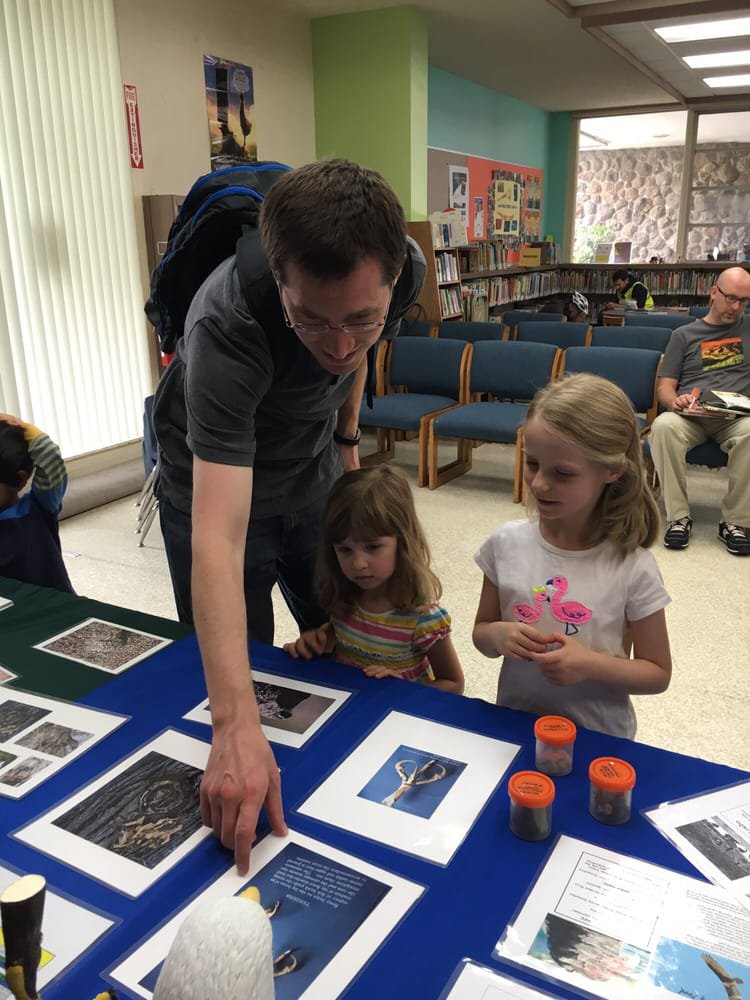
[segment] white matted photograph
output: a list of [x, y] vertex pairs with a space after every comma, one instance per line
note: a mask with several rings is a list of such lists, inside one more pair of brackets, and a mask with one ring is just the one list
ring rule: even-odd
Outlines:
[[170, 639], [95, 618], [90, 618], [34, 646], [33, 648], [95, 668], [111, 674], [118, 674], [172, 643]]
[[[261, 671], [253, 670], [253, 685], [260, 715], [261, 727], [268, 740], [294, 748], [300, 748], [322, 727], [351, 695], [351, 691], [324, 686]], [[184, 719], [211, 725], [209, 701], [205, 700], [185, 715]]]
[[665, 803], [657, 808], [644, 810], [644, 816], [707, 878], [726, 889], [750, 909], [750, 780], [677, 801]]
[[392, 710], [299, 807], [300, 813], [439, 864], [447, 865], [516, 756], [521, 746]]
[[128, 720], [128, 717], [37, 695], [16, 689], [0, 689], [0, 796], [20, 798], [79, 756], [90, 749]]
[[437, 1000], [554, 1000], [551, 994], [538, 990], [471, 960], [466, 959], [459, 964], [445, 989]]
[[273, 955], [284, 972], [275, 978], [275, 1000], [331, 1000], [339, 996], [423, 893], [424, 887], [292, 830], [284, 837], [268, 835], [252, 849], [249, 874], [240, 877], [234, 867], [217, 879], [104, 975], [139, 998], [151, 999], [163, 962], [186, 915], [207, 901], [247, 894], [251, 888], [258, 892], [261, 904], [270, 916]]
[[3, 684], [13, 680], [17, 679], [17, 675], [2, 665], [0, 665], [0, 684]]
[[17, 839], [77, 869], [132, 898], [139, 896], [212, 832], [202, 825], [199, 807], [199, 787], [210, 749], [209, 744], [172, 730], [167, 730], [92, 782], [14, 834]]
[[[36, 980], [39, 991], [44, 990], [72, 964], [88, 951], [115, 923], [111, 918], [91, 910], [53, 891], [47, 886], [45, 894], [42, 934], [41, 953]], [[0, 865], [0, 894], [21, 877], [21, 873]], [[11, 997], [10, 993], [5, 992], [6, 983], [4, 972], [0, 968], [0, 998]], [[0, 933], [0, 954], [3, 950], [2, 937]]]

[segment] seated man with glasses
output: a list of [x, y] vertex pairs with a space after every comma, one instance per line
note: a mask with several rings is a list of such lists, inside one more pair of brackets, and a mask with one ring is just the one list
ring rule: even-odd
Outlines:
[[722, 503], [718, 536], [732, 555], [750, 555], [750, 416], [718, 416], [709, 412], [702, 413], [695, 389], [708, 402], [711, 390], [731, 391], [750, 396], [750, 317], [744, 311], [750, 299], [750, 271], [738, 266], [724, 270], [710, 290], [710, 308], [707, 316], [675, 330], [667, 346], [657, 382], [658, 400], [665, 411], [655, 419], [649, 438], [652, 457], [661, 485], [668, 523], [663, 542], [667, 548], [682, 549], [688, 546], [692, 527], [686, 487], [686, 452], [702, 443], [712, 439], [728, 454], [729, 487]]
[[159, 386], [153, 411], [160, 452], [160, 516], [179, 618], [196, 623], [212, 713], [213, 742], [201, 789], [201, 814], [245, 872], [260, 808], [265, 802], [269, 821], [276, 832], [285, 832], [278, 769], [262, 731], [250, 673], [248, 638], [273, 643], [274, 625], [271, 591], [277, 582], [301, 632], [317, 627], [329, 617], [318, 608], [313, 593], [313, 570], [322, 513], [331, 486], [343, 470], [358, 467], [358, 421], [369, 350], [381, 336], [394, 336], [406, 311], [415, 303], [423, 282], [426, 262], [416, 243], [407, 238], [405, 216], [397, 196], [381, 175], [344, 159], [310, 164], [282, 175], [269, 190], [261, 211], [260, 227], [239, 240], [237, 251], [208, 277], [194, 297], [175, 356]]

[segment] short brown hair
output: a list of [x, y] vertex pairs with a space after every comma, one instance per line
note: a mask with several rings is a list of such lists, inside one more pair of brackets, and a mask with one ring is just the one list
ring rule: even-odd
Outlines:
[[290, 260], [308, 274], [319, 278], [336, 280], [347, 277], [364, 258], [375, 258], [381, 266], [384, 283], [393, 283], [403, 265], [406, 253], [406, 224], [404, 211], [398, 198], [382, 174], [345, 159], [331, 159], [308, 164], [281, 176], [270, 189], [261, 210], [260, 223], [261, 238], [273, 273], [283, 283], [285, 266]]
[[659, 515], [657, 505], [646, 479], [640, 430], [636, 414], [627, 395], [611, 381], [589, 373], [570, 374], [548, 385], [536, 394], [528, 410], [525, 424], [536, 416], [544, 421], [554, 432], [580, 448], [590, 460], [598, 463], [610, 471], [621, 471], [619, 478], [605, 486], [595, 513], [598, 519], [596, 543], [608, 538], [623, 556], [640, 546], [649, 547], [655, 541], [659, 526]]
[[361, 542], [393, 535], [397, 540], [397, 561], [388, 592], [394, 607], [404, 610], [414, 610], [439, 598], [442, 590], [439, 580], [430, 567], [429, 547], [418, 519], [410, 486], [402, 474], [390, 466], [380, 466], [350, 471], [342, 476], [333, 486], [323, 519], [322, 539], [317, 562], [317, 592], [322, 607], [331, 614], [352, 608], [357, 602], [358, 588], [342, 574], [334, 548], [348, 537]]

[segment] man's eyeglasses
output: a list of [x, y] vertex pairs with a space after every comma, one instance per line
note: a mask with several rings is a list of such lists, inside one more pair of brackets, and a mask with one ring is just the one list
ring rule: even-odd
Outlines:
[[340, 330], [350, 336], [357, 338], [366, 338], [385, 326], [387, 320], [393, 293], [393, 286], [391, 289], [385, 315], [382, 320], [348, 324], [333, 324], [318, 322], [293, 323], [290, 319], [283, 301], [283, 290], [279, 284], [280, 300], [285, 323], [288, 328], [293, 329], [300, 335], [311, 337], [321, 337], [335, 330]]
[[716, 283], [715, 288], [719, 291], [729, 304], [734, 305], [740, 305], [744, 307], [750, 302], [750, 297], [739, 297], [735, 295], [725, 293]]

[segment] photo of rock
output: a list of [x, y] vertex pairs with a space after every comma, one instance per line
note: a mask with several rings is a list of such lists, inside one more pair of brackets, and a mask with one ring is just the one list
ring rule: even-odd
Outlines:
[[46, 652], [71, 659], [96, 668], [116, 673], [137, 662], [169, 642], [165, 639], [119, 625], [96, 619], [90, 619], [76, 627], [48, 640], [36, 647]]
[[6, 742], [41, 719], [50, 714], [50, 710], [18, 701], [8, 700], [0, 703], [0, 742]]
[[50, 762], [40, 758], [34, 757], [27, 757], [17, 763], [6, 770], [0, 773], [0, 783], [10, 786], [17, 787], [24, 784], [35, 775], [39, 772], [50, 766]]

